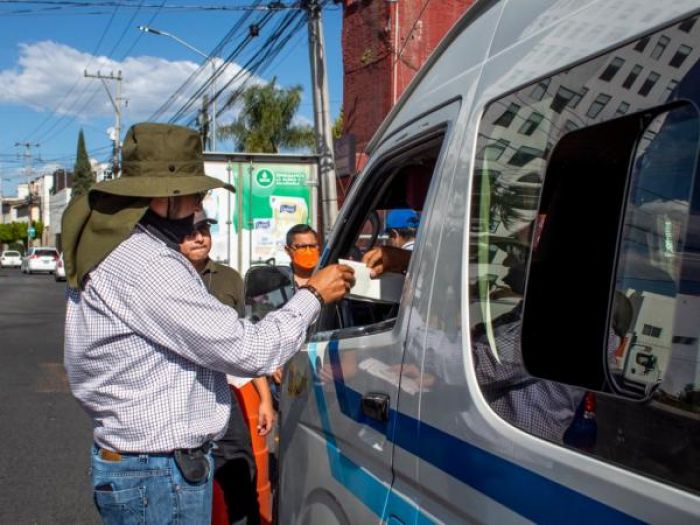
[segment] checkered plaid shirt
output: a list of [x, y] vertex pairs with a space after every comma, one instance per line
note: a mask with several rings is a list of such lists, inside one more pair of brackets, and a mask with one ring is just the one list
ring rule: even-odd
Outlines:
[[281, 309], [268, 315], [255, 325], [239, 318], [235, 310], [210, 295], [194, 269], [184, 257], [138, 226], [132, 234], [89, 274], [84, 290], [68, 289], [64, 360], [72, 392], [93, 420], [95, 442], [101, 447], [122, 452], [168, 452], [180, 448], [193, 448], [219, 436], [225, 431], [230, 409], [230, 395], [225, 374], [247, 377], [270, 373], [291, 357], [304, 344], [307, 328], [321, 310], [318, 300], [308, 291], [299, 292]]

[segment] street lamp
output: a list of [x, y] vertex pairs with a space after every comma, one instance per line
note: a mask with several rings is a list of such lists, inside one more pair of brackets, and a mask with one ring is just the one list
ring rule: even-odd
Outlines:
[[169, 37], [190, 50], [203, 57], [211, 63], [212, 74], [212, 78], [210, 87], [211, 91], [212, 115], [212, 150], [215, 151], [217, 147], [217, 113], [215, 95], [216, 93], [215, 84], [216, 64], [214, 60], [215, 57], [208, 55], [182, 39], [168, 32], [164, 31], [145, 25], [139, 25], [138, 30], [155, 35]]

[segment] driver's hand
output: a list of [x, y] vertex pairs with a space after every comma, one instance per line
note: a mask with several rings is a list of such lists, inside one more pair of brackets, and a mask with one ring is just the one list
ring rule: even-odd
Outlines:
[[385, 246], [383, 247], [375, 247], [365, 253], [362, 260], [370, 270], [370, 276], [374, 278], [378, 277], [384, 273], [391, 272], [404, 273], [408, 267], [412, 253], [411, 251], [395, 247]]

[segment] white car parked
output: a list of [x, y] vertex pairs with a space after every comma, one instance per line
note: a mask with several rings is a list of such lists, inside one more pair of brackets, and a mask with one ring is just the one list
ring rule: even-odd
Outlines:
[[55, 248], [47, 247], [33, 247], [28, 250], [21, 263], [21, 272], [29, 274], [36, 272], [42, 272], [53, 273], [56, 269], [57, 260], [59, 259], [59, 254]]
[[66, 279], [65, 269], [63, 257], [63, 253], [61, 253], [59, 258], [56, 263], [56, 268], [54, 272], [55, 281], [65, 281]]
[[12, 250], [4, 250], [0, 256], [0, 267], [21, 267], [22, 257], [20, 252]]

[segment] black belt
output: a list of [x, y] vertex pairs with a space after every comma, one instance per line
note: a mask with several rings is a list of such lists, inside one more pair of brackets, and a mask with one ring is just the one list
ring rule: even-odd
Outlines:
[[202, 446], [189, 449], [178, 449], [171, 452], [144, 453], [138, 452], [132, 452], [122, 453], [106, 449], [98, 446], [99, 449], [98, 454], [100, 458], [106, 461], [117, 462], [121, 461], [123, 457], [146, 455], [157, 456], [162, 456], [169, 457], [178, 454], [190, 455], [205, 454], [209, 452], [213, 446], [212, 442], [205, 442]]

